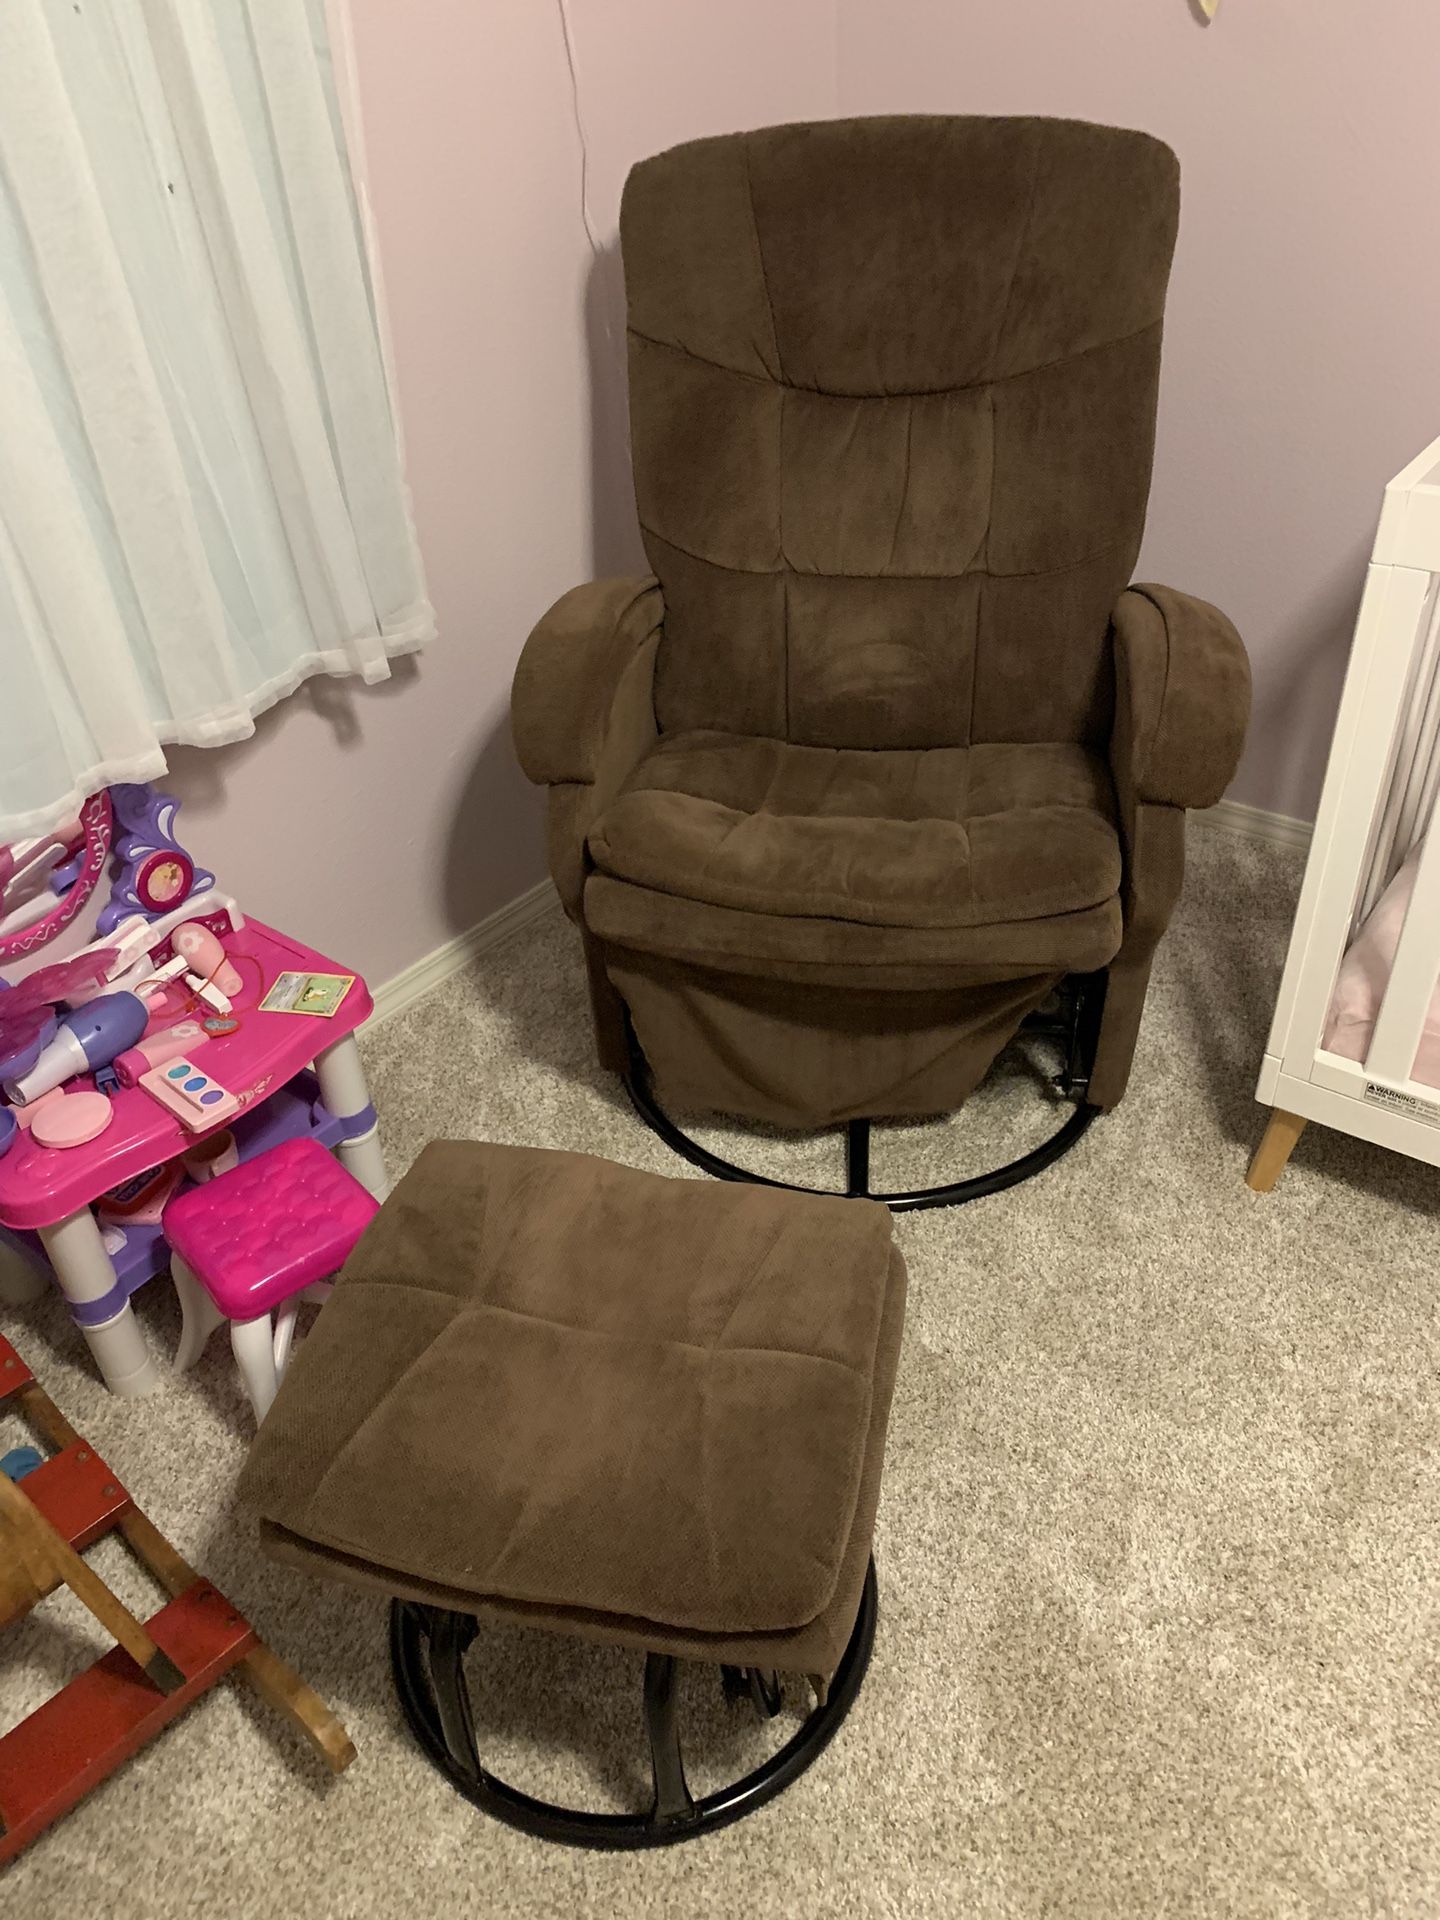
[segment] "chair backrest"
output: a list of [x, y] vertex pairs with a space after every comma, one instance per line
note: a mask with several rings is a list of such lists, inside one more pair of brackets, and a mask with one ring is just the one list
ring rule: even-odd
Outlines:
[[635, 166], [626, 187], [620, 225], [628, 296], [633, 469], [647, 553], [665, 592], [666, 625], [657, 665], [657, 714], [663, 731], [709, 727], [825, 746], [892, 748], [1014, 740], [1102, 741], [1113, 709], [1108, 619], [1137, 555], [1149, 487], [1163, 307], [1178, 211], [1178, 163], [1165, 145], [1142, 133], [1037, 118], [895, 117], [791, 125], [688, 143]]

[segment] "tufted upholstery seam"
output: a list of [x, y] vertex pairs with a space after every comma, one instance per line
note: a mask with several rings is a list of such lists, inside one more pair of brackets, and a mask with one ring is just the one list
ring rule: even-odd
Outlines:
[[845, 392], [753, 373], [648, 334], [632, 326], [626, 328], [629, 337], [744, 382], [767, 388], [775, 387], [795, 393], [836, 402], [937, 399], [992, 389], [1070, 366], [1109, 349], [1131, 344], [1162, 328], [1164, 318], [1159, 316], [1128, 333], [1111, 336], [1066, 355], [1009, 373], [934, 387]]
[[771, 294], [754, 199], [749, 140], [741, 138], [741, 152], [744, 160], [746, 191], [762, 288], [764, 292], [770, 325], [775, 362], [780, 383], [786, 384], [773, 298]]
[[[911, 490], [914, 416], [914, 400], [906, 400], [906, 421], [901, 492], [891, 529], [889, 565], [881, 577], [894, 577], [892, 571]], [[781, 549], [783, 557], [784, 548], [782, 531]]]
[[779, 567], [747, 568], [724, 562], [681, 545], [671, 536], [641, 520], [640, 531], [685, 557], [723, 572], [750, 578], [799, 578], [823, 580], [840, 580], [943, 581], [957, 585], [975, 577], [1005, 580], [1046, 578], [1077, 570], [1129, 547], [1133, 543], [1129, 536], [1086, 554], [1075, 560], [1068, 560], [1053, 567], [1007, 572], [973, 566], [961, 571], [937, 573], [859, 573], [825, 570], [796, 569], [783, 561]]
[[[359, 1286], [409, 1293], [418, 1292], [452, 1304], [451, 1321], [469, 1315], [498, 1314], [586, 1338], [637, 1343], [658, 1348], [674, 1348], [704, 1354], [722, 1353], [733, 1356], [762, 1355], [811, 1363], [862, 1379], [867, 1371], [863, 1366], [842, 1361], [808, 1346], [787, 1347], [768, 1344], [708, 1342], [683, 1338], [669, 1332], [643, 1338], [631, 1329], [623, 1334], [570, 1321], [489, 1299], [457, 1303], [455, 1295], [408, 1279], [405, 1284], [369, 1277], [347, 1280], [352, 1295]], [[726, 1326], [751, 1289], [748, 1280], [730, 1309]], [[756, 1266], [769, 1261], [778, 1246], [778, 1235]], [[443, 1329], [435, 1334], [415, 1359], [422, 1357], [443, 1335]]]
[[[1033, 144], [1030, 177], [1025, 216], [1021, 224], [1004, 303], [996, 335], [996, 350], [1006, 338], [1009, 316], [1021, 265], [1028, 247], [1033, 223], [1039, 174], [1043, 131], [1037, 128]], [[994, 524], [1000, 436], [994, 388], [997, 382], [985, 382], [990, 414], [990, 485], [982, 551], [985, 571], [989, 578], [991, 532]], [[977, 675], [972, 671], [970, 693], [970, 707], [965, 736], [971, 742], [975, 736], [975, 710]], [[1076, 354], [1066, 358], [1077, 359], [1083, 356]]]
[[782, 561], [780, 572], [782, 583], [781, 632], [783, 656], [781, 663], [783, 724], [786, 737], [790, 734], [791, 674], [789, 568], [784, 563], [784, 467], [786, 383], [773, 299], [770, 289], [754, 199], [749, 140], [742, 140], [741, 147], [745, 170], [746, 192], [762, 289], [765, 296], [778, 379], [768, 383], [779, 387], [779, 409], [776, 429], [778, 462], [781, 474], [776, 502], [776, 535]]
[[781, 472], [777, 493], [776, 533], [781, 562], [782, 595], [781, 624], [783, 655], [783, 721], [785, 737], [791, 737], [791, 649], [790, 584], [793, 571], [785, 558], [784, 517], [785, 473], [784, 455], [786, 390], [781, 386], [778, 428]]

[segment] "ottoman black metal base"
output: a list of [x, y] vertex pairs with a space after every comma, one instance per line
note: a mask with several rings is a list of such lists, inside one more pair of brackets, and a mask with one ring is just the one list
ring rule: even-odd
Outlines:
[[[732, 1823], [774, 1798], [810, 1766], [833, 1737], [856, 1698], [872, 1652], [877, 1610], [873, 1560], [867, 1571], [855, 1627], [825, 1696], [785, 1745], [740, 1781], [696, 1800], [685, 1780], [677, 1716], [677, 1659], [652, 1652], [646, 1658], [643, 1707], [654, 1782], [653, 1804], [643, 1813], [609, 1814], [562, 1807], [531, 1797], [489, 1773], [480, 1762], [462, 1657], [481, 1628], [475, 1617], [397, 1599], [391, 1613], [391, 1662], [402, 1710], [429, 1758], [473, 1804], [511, 1825], [547, 1840], [600, 1849], [631, 1849], [677, 1843]], [[764, 1717], [774, 1716], [782, 1704], [778, 1677], [762, 1670], [721, 1668], [727, 1698], [750, 1700]]]
[[[1060, 1042], [1064, 1062], [1054, 1081], [1056, 1090], [1076, 1103], [1060, 1127], [1038, 1146], [999, 1168], [935, 1187], [895, 1192], [875, 1192], [870, 1185], [870, 1119], [855, 1119], [846, 1123], [846, 1197], [873, 1198], [896, 1212], [960, 1205], [1004, 1191], [1045, 1170], [1077, 1143], [1100, 1112], [1085, 1101], [1104, 1001], [1104, 975], [1073, 976], [1064, 983], [1060, 1012], [1055, 1017], [1031, 1016], [1022, 1028]], [[690, 1137], [661, 1107], [655, 1093], [649, 1063], [627, 1021], [630, 1062], [623, 1083], [639, 1118], [673, 1150], [713, 1178], [809, 1193], [823, 1191], [773, 1179], [721, 1158]]]

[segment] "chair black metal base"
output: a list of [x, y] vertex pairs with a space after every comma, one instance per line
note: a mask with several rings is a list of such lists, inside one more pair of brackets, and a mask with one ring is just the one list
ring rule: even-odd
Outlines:
[[[653, 1781], [653, 1804], [643, 1813], [610, 1814], [563, 1807], [531, 1797], [488, 1772], [481, 1764], [462, 1660], [481, 1624], [471, 1616], [397, 1599], [392, 1605], [390, 1633], [392, 1667], [402, 1710], [428, 1757], [467, 1798], [488, 1814], [535, 1836], [565, 1844], [608, 1850], [647, 1848], [692, 1839], [742, 1818], [779, 1794], [810, 1766], [829, 1743], [854, 1703], [870, 1659], [878, 1615], [873, 1560], [868, 1568], [854, 1630], [825, 1696], [791, 1738], [759, 1767], [727, 1787], [695, 1800], [686, 1783], [677, 1715], [677, 1659], [652, 1652], [645, 1657], [644, 1712]], [[721, 1667], [726, 1699], [751, 1701], [762, 1717], [771, 1718], [782, 1706], [781, 1682], [772, 1671]]]
[[[1075, 1100], [1074, 1108], [1054, 1134], [1025, 1154], [996, 1169], [937, 1187], [878, 1194], [870, 1186], [870, 1119], [853, 1119], [846, 1124], [847, 1178], [844, 1197], [869, 1197], [898, 1212], [960, 1205], [1004, 1191], [1046, 1169], [1078, 1142], [1099, 1112], [1086, 1103], [1085, 1095], [1095, 1050], [1104, 995], [1104, 976], [1082, 976], [1065, 982], [1065, 999], [1060, 1018], [1026, 1021], [1025, 1026], [1062, 1042], [1065, 1062], [1055, 1081], [1057, 1089]], [[649, 1064], [631, 1027], [629, 1068], [622, 1080], [639, 1118], [676, 1153], [712, 1177], [806, 1193], [825, 1191], [775, 1179], [741, 1167], [707, 1150], [666, 1114], [656, 1098]]]

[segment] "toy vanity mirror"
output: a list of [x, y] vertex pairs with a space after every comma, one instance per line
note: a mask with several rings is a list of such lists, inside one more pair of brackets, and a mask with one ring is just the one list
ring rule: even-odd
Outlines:
[[40, 951], [70, 926], [90, 899], [105, 870], [112, 848], [113, 810], [108, 789], [87, 799], [77, 815], [47, 835], [0, 847], [0, 967], [7, 968]]
[[85, 801], [78, 814], [45, 836], [0, 848], [0, 984], [11, 984], [28, 972], [28, 963], [78, 921], [106, 874], [112, 852], [119, 861], [106, 898], [93, 922], [94, 935], [106, 939], [130, 921], [152, 923], [214, 887], [214, 876], [199, 868], [175, 836], [178, 802], [146, 784], [126, 783], [102, 790]]

